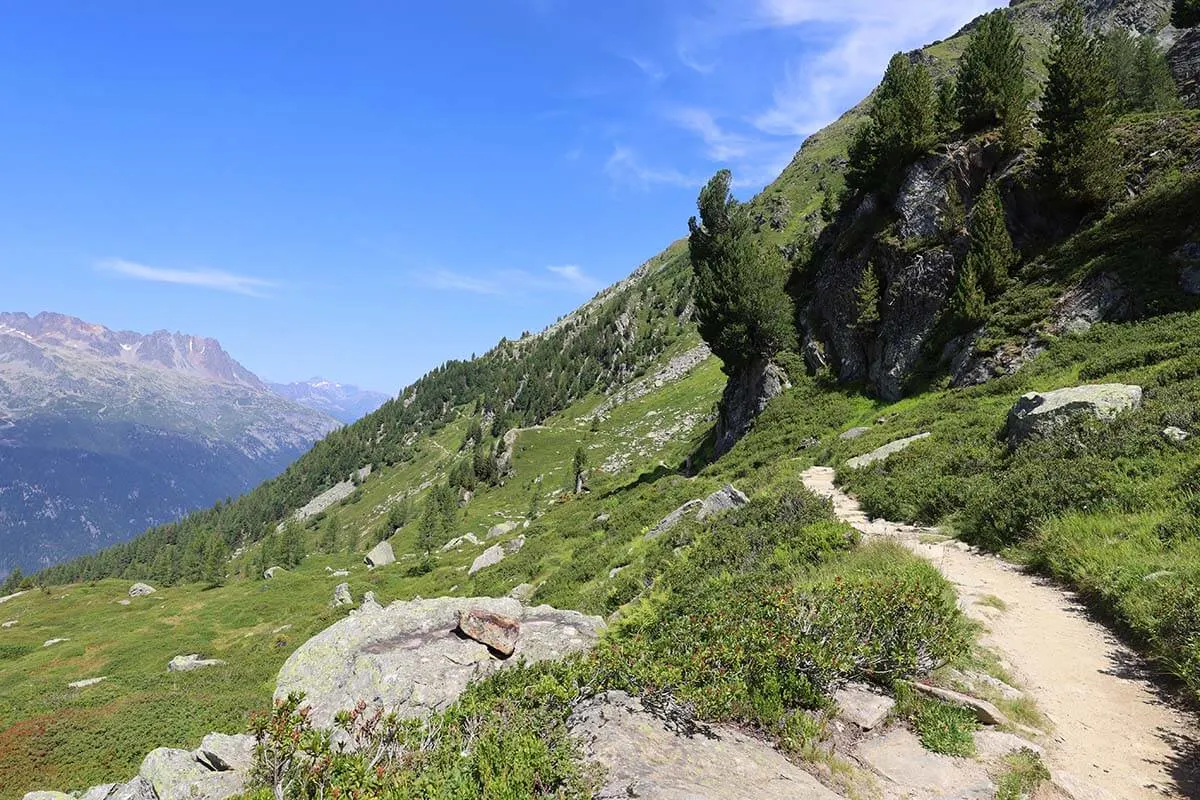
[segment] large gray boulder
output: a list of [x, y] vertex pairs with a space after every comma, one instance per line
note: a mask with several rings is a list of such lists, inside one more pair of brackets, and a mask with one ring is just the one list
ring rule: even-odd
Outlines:
[[790, 387], [786, 372], [770, 361], [760, 359], [741, 368], [728, 378], [723, 394], [715, 434], [714, 455], [719, 457], [730, 450], [749, 430], [755, 419], [766, 407], [770, 400]]
[[748, 503], [749, 499], [745, 494], [730, 484], [709, 495], [701, 504], [697, 514], [697, 520], [703, 520], [710, 516], [732, 510]]
[[139, 775], [125, 784], [116, 787], [102, 800], [159, 800], [151, 783]]
[[930, 433], [926, 432], [889, 443], [866, 454], [846, 460], [846, 467], [853, 469], [859, 469], [884, 460], [896, 453], [901, 452], [917, 442], [930, 437]]
[[[288, 658], [278, 676], [275, 698], [282, 698], [293, 692], [304, 692], [315, 725], [329, 727], [337, 711], [351, 708], [360, 700], [408, 718], [424, 716], [453, 704], [469, 682], [516, 663], [557, 659], [592, 648], [604, 626], [602, 619], [544, 606], [529, 607], [512, 598], [446, 598], [395, 602], [377, 611], [341, 620], [306, 642]], [[476, 609], [512, 618], [521, 626], [512, 657], [500, 658], [484, 644], [456, 633], [461, 615]]]
[[128, 592], [130, 597], [140, 597], [149, 595], [155, 593], [156, 589], [148, 584], [139, 582], [132, 585]]
[[595, 796], [598, 800], [637, 797], [659, 800], [838, 800], [838, 795], [826, 788], [768, 744], [728, 727], [706, 725], [685, 719], [669, 719], [645, 707], [641, 701], [622, 692], [606, 692], [579, 705], [568, 722], [572, 734], [578, 740], [586, 757], [604, 767], [606, 783]]
[[226, 800], [246, 791], [248, 779], [246, 773], [234, 771], [214, 771], [204, 764], [198, 761], [191, 751], [169, 748], [158, 748], [147, 755], [139, 770], [139, 778], [150, 785], [157, 800]]
[[1139, 386], [1119, 384], [1100, 384], [1066, 388], [1043, 393], [1033, 392], [1024, 395], [1009, 412], [1006, 433], [1010, 446], [1016, 447], [1033, 435], [1047, 436], [1067, 425], [1074, 419], [1085, 417], [1101, 420], [1111, 420], [1120, 413], [1141, 408], [1143, 391]]
[[353, 601], [349, 584], [346, 582], [338, 584], [334, 590], [332, 604], [335, 607], [340, 607], [348, 605], [352, 605]]
[[395, 556], [391, 545], [385, 540], [376, 545], [364, 558], [364, 562], [368, 567], [373, 568], [389, 565], [395, 563]]

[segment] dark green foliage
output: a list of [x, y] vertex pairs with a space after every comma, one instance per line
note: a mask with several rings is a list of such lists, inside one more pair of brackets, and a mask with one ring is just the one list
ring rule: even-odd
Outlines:
[[576, 448], [573, 458], [573, 462], [572, 469], [574, 490], [581, 490], [584, 485], [584, 479], [588, 464], [588, 455], [585, 446], [581, 445]]
[[1048, 78], [1043, 94], [1039, 126], [1043, 139], [1038, 151], [1039, 170], [1051, 191], [1065, 201], [1086, 205], [1107, 201], [1114, 195], [1118, 176], [1115, 168], [1116, 152], [1111, 136], [1114, 87], [1098, 41], [1086, 31], [1082, 12], [1075, 0], [1067, 0], [1055, 28], [1054, 43], [1048, 64]]
[[859, 331], [868, 334], [872, 333], [878, 325], [881, 319], [879, 308], [881, 299], [880, 284], [876, 269], [873, 264], [868, 263], [855, 290], [857, 301], [857, 318], [855, 326]]
[[1115, 109], [1120, 113], [1168, 110], [1177, 104], [1176, 86], [1164, 53], [1151, 35], [1136, 37], [1123, 28], [1115, 28], [1102, 37], [1101, 47], [1111, 80], [1116, 89]]
[[418, 545], [423, 552], [430, 552], [452, 537], [457, 519], [459, 491], [453, 484], [439, 484], [431, 489], [425, 500], [424, 506], [418, 522]]
[[847, 186], [853, 191], [880, 191], [888, 195], [898, 187], [904, 168], [929, 149], [937, 137], [937, 113], [931, 77], [927, 68], [903, 53], [897, 53], [891, 60], [881, 84], [872, 98], [868, 120], [856, 133], [850, 148], [850, 161], [847, 171]]
[[985, 319], [986, 297], [979, 272], [978, 262], [968, 258], [958, 270], [955, 289], [950, 302], [950, 310], [956, 329], [970, 329]]
[[1011, 151], [1021, 146], [1028, 117], [1028, 93], [1025, 76], [1025, 52], [1007, 9], [990, 12], [978, 21], [960, 61], [957, 82], [956, 96], [960, 123], [967, 133], [1002, 125], [1005, 133], [1005, 142]]
[[1171, 23], [1178, 28], [1188, 28], [1200, 25], [1200, 0], [1173, 0]]
[[956, 757], [971, 757], [975, 755], [974, 733], [980, 726], [973, 713], [966, 709], [933, 699], [920, 696], [910, 686], [900, 685], [897, 691], [897, 714], [909, 720], [924, 747], [933, 752]]
[[322, 553], [330, 554], [338, 551], [339, 540], [340, 524], [336, 512], [327, 516], [323, 523], [319, 543], [319, 548]]
[[698, 198], [699, 221], [694, 217], [689, 220], [689, 251], [696, 278], [696, 306], [700, 333], [730, 373], [761, 358], [768, 358], [791, 344], [795, 336], [793, 324], [794, 304], [784, 289], [789, 273], [777, 249], [764, 243], [754, 233], [749, 207], [736, 201], [730, 193], [731, 173], [723, 169], [715, 175], [702, 190]]
[[970, 244], [966, 259], [966, 269], [974, 273], [986, 294], [990, 297], [996, 296], [1007, 286], [1010, 274], [1020, 260], [1006, 225], [1004, 208], [995, 182], [988, 184], [978, 198], [968, 223]]
[[936, 113], [936, 125], [939, 134], [946, 135], [956, 131], [959, 126], [959, 112], [956, 85], [954, 81], [945, 78], [937, 84]]
[[225, 580], [225, 572], [229, 557], [228, 549], [223, 539], [213, 532], [208, 538], [205, 550], [203, 576], [203, 581], [210, 587], [217, 587], [223, 585]]

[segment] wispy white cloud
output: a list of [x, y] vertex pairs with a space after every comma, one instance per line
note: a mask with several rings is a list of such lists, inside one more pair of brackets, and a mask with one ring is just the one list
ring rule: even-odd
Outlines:
[[656, 82], [663, 80], [667, 75], [666, 70], [655, 61], [651, 59], [635, 55], [626, 55], [622, 57], [633, 65], [649, 79]]
[[687, 188], [695, 188], [703, 184], [703, 179], [687, 175], [673, 168], [657, 168], [646, 165], [631, 149], [622, 145], [615, 145], [611, 154], [605, 164], [605, 170], [613, 182], [642, 189], [648, 189], [656, 185], [666, 185]]
[[95, 267], [100, 271], [145, 281], [195, 287], [256, 297], [262, 297], [278, 284], [263, 279], [211, 269], [185, 270], [156, 267], [118, 258], [107, 258], [96, 263]]
[[603, 288], [604, 283], [589, 275], [578, 265], [547, 266], [543, 272], [533, 272], [525, 270], [501, 270], [479, 275], [468, 274], [451, 270], [435, 269], [413, 273], [413, 279], [419, 284], [427, 288], [443, 291], [495, 296], [558, 293], [591, 294]]

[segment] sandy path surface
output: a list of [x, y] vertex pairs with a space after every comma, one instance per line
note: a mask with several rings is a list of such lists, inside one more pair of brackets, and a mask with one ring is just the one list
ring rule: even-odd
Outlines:
[[[867, 536], [895, 538], [933, 563], [958, 588], [966, 612], [987, 626], [982, 643], [999, 653], [1054, 727], [1047, 744], [1047, 761], [1058, 785], [1078, 800], [1134, 800], [1158, 798], [1200, 798], [1200, 756], [1195, 719], [1171, 706], [1147, 677], [1147, 665], [1102, 625], [1095, 623], [1072, 595], [995, 557], [975, 552], [961, 542], [921, 543], [922, 535], [938, 531], [867, 518], [857, 501], [834, 486], [834, 469], [815, 466], [804, 473], [802, 482], [813, 492], [832, 499], [837, 515]], [[1004, 611], [975, 601], [990, 595], [1002, 599]]]

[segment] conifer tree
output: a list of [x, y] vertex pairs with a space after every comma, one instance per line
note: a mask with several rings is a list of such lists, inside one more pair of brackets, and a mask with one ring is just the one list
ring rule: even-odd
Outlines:
[[956, 91], [960, 123], [967, 133], [1002, 125], [1006, 144], [1012, 151], [1021, 146], [1028, 117], [1028, 94], [1025, 75], [1025, 53], [1008, 10], [1000, 9], [985, 15], [975, 28], [960, 60]]
[[935, 140], [937, 131], [936, 106], [931, 78], [928, 69], [905, 54], [897, 53], [892, 58], [881, 83], [872, 98], [868, 121], [857, 131], [851, 144], [847, 183], [853, 191], [879, 191], [890, 193], [897, 188], [904, 168], [930, 147]]
[[857, 305], [857, 318], [855, 326], [860, 332], [868, 334], [872, 332], [881, 320], [879, 311], [880, 297], [880, 283], [874, 265], [868, 263], [855, 290]]
[[1039, 169], [1049, 188], [1063, 200], [1084, 205], [1105, 201], [1113, 195], [1116, 187], [1115, 148], [1110, 136], [1113, 117], [1111, 108], [1114, 88], [1097, 40], [1085, 31], [1083, 14], [1075, 0], [1067, 0], [1055, 27], [1054, 42], [1048, 65], [1048, 78], [1043, 94], [1039, 126], [1043, 139], [1038, 151]]
[[985, 318], [986, 297], [975, 267], [969, 259], [959, 270], [954, 294], [951, 300], [951, 310], [956, 324], [961, 327], [973, 327]]
[[1200, 0], [1174, 0], [1171, 19], [1172, 25], [1178, 28], [1190, 28], [1200, 25]]
[[749, 209], [730, 194], [731, 173], [724, 169], [715, 175], [701, 191], [698, 199], [699, 221], [693, 216], [689, 221], [689, 251], [696, 278], [695, 302], [701, 335], [723, 362], [726, 373], [731, 374], [759, 359], [771, 357], [794, 341], [793, 302], [785, 290], [788, 273], [778, 249], [768, 246], [755, 236]]
[[976, 202], [968, 224], [970, 244], [966, 259], [966, 271], [970, 272], [988, 297], [993, 297], [1001, 292], [1007, 283], [1011, 271], [1019, 259], [1006, 225], [1003, 205], [994, 182], [988, 184]]
[[331, 513], [326, 518], [323, 525], [319, 548], [322, 553], [330, 554], [336, 552], [338, 548], [338, 537], [340, 524], [336, 513]]
[[228, 551], [223, 538], [215, 532], [210, 537], [206, 548], [205, 561], [203, 573], [203, 581], [210, 587], [217, 587], [223, 585], [225, 577], [225, 569], [228, 558]]
[[1178, 94], [1177, 87], [1165, 54], [1152, 36], [1146, 35], [1138, 38], [1133, 73], [1135, 102], [1134, 109], [1144, 111], [1161, 111], [1170, 109], [1178, 105]]
[[959, 128], [959, 117], [958, 98], [956, 86], [956, 81], [945, 79], [938, 83], [937, 89], [936, 110], [937, 131], [943, 135], [952, 133]]

